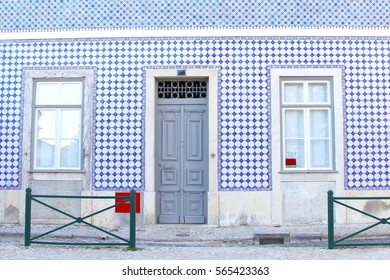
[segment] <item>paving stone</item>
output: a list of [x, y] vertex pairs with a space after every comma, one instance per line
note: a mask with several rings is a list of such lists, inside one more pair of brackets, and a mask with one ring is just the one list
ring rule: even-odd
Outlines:
[[[258, 259], [271, 260], [331, 260], [335, 259], [346, 260], [390, 260], [390, 246], [346, 247], [329, 250], [325, 241], [313, 240], [313, 236], [326, 235], [326, 226], [321, 226], [272, 228], [274, 227], [244, 227], [226, 228], [206, 226], [167, 226], [158, 225], [145, 227], [138, 230], [137, 250], [131, 251], [123, 246], [86, 246], [48, 245], [34, 244], [25, 248], [23, 235], [24, 229], [22, 225], [0, 225], [0, 259], [25, 260], [152, 260], [193, 260], [197, 259], [208, 260], [236, 260], [241, 259], [254, 260]], [[279, 244], [261, 245], [244, 241], [249, 238], [253, 240], [254, 233], [259, 231], [271, 233], [276, 232], [289, 232], [292, 238], [290, 244]], [[110, 241], [111, 237], [106, 240], [102, 240], [98, 233], [81, 226], [78, 233], [69, 230], [55, 236], [58, 240], [91, 241]], [[47, 226], [37, 226], [34, 231], [39, 232], [48, 228]], [[342, 228], [342, 233], [352, 230], [352, 226], [348, 228]], [[126, 230], [118, 230], [115, 234], [126, 234]], [[298, 236], [302, 236], [308, 239], [295, 238]]]

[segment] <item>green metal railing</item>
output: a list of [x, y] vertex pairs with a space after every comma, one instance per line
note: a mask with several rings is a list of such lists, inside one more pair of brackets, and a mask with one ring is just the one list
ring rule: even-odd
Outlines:
[[[379, 246], [390, 245], [390, 243], [377, 242], [373, 243], [374, 242], [357, 243], [353, 242], [349, 243], [342, 243], [345, 241], [360, 234], [373, 228], [384, 224], [390, 225], [390, 217], [386, 218], [380, 218], [344, 203], [341, 201], [364, 200], [390, 200], [390, 197], [335, 197], [333, 191], [328, 191], [328, 249], [334, 249], [335, 247], [348, 246]], [[334, 205], [336, 204], [340, 205], [374, 219], [376, 222], [371, 225], [349, 235], [339, 239], [335, 241], [334, 222]]]
[[[40, 198], [45, 198], [49, 199], [53, 198], [60, 199], [89, 199], [93, 200], [100, 199], [105, 199], [110, 200], [118, 198], [118, 196], [74, 196], [52, 195], [33, 195], [31, 188], [27, 188], [26, 191], [25, 214], [25, 246], [29, 246], [32, 244], [65, 245], [94, 245], [113, 246], [122, 245], [127, 246], [131, 249], [135, 249], [136, 245], [136, 191], [134, 190], [130, 191], [130, 196], [120, 196], [121, 202], [117, 203], [93, 213], [90, 214], [84, 217], [76, 217], [40, 200]], [[39, 241], [39, 239], [57, 231], [75, 224], [83, 224], [93, 228], [117, 239], [123, 242], [105, 243], [93, 243], [71, 242], [59, 242]], [[121, 237], [94, 225], [86, 221], [87, 219], [120, 205], [130, 202], [130, 213], [129, 240]], [[31, 235], [31, 228], [32, 206], [33, 201], [42, 205], [72, 219], [72, 221], [54, 229], [33, 237]]]

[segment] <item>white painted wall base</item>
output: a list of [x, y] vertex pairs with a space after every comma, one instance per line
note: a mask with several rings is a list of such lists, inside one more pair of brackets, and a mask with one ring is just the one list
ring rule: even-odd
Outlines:
[[21, 223], [24, 216], [24, 207], [23, 209], [24, 201], [24, 196], [22, 196], [20, 191], [0, 191], [0, 223]]
[[267, 225], [271, 224], [271, 214], [270, 207], [271, 203], [270, 196], [270, 192], [219, 192], [219, 226], [230, 226]]
[[[207, 224], [211, 225], [227, 227], [235, 226], [290, 225], [327, 224], [327, 191], [335, 188], [334, 182], [290, 182], [281, 184], [281, 192], [209, 192], [208, 197], [208, 219]], [[25, 190], [21, 191], [0, 191], [0, 223], [6, 224], [13, 223], [24, 223], [25, 199]], [[129, 226], [129, 214], [115, 213], [114, 209], [109, 210], [91, 218], [86, 221], [103, 228], [116, 229]], [[143, 192], [141, 196], [141, 213], [137, 215], [137, 226], [156, 224], [156, 192]], [[390, 217], [390, 200], [360, 200], [358, 201], [348, 201], [347, 204], [362, 210], [380, 218]], [[372, 218], [336, 205], [335, 210], [335, 218], [336, 224], [351, 224], [375, 222]], [[80, 218], [110, 206], [113, 201], [107, 200], [98, 200], [83, 199], [80, 203]], [[335, 190], [335, 196], [359, 197], [390, 197], [390, 191], [368, 191], [362, 192]], [[33, 219], [33, 223], [58, 224], [69, 222], [69, 219], [54, 218], [49, 216], [45, 218], [39, 217]], [[81, 196], [114, 196], [112, 192], [82, 191]]]

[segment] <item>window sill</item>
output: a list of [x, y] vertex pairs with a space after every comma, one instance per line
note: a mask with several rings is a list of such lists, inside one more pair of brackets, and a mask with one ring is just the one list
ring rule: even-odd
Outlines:
[[81, 174], [85, 173], [84, 170], [50, 170], [39, 169], [35, 170], [29, 170], [28, 173], [74, 173]]
[[330, 173], [335, 174], [340, 172], [336, 170], [282, 170], [284, 171], [279, 171], [279, 174], [317, 174]]
[[324, 182], [335, 181], [340, 180], [340, 172], [336, 170], [299, 170], [295, 171], [279, 171], [279, 176], [280, 176], [279, 180], [283, 182], [296, 182], [300, 181], [311, 182]]

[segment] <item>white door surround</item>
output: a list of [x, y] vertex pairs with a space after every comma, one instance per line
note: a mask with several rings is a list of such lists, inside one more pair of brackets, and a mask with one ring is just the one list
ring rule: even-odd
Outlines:
[[208, 139], [209, 157], [208, 164], [209, 180], [208, 185], [209, 185], [207, 205], [208, 212], [207, 215], [207, 223], [211, 225], [218, 225], [218, 142], [218, 68], [194, 68], [178, 67], [176, 68], [160, 68], [146, 69], [145, 94], [145, 164], [145, 182], [144, 203], [143, 207], [145, 224], [153, 224], [157, 223], [156, 179], [155, 174], [156, 144], [156, 129], [155, 125], [156, 119], [156, 98], [155, 94], [156, 80], [163, 78], [178, 78], [178, 70], [185, 69], [185, 78], [203, 78], [208, 80], [209, 87], [208, 108], [208, 127], [209, 135]]

